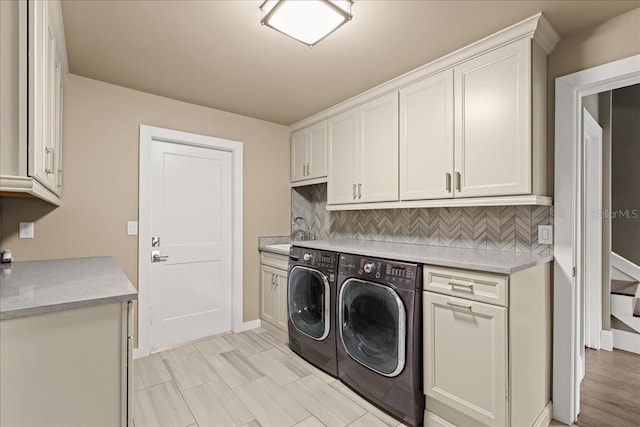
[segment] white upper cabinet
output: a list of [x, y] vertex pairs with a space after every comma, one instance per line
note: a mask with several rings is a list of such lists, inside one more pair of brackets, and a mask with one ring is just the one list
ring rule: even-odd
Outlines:
[[398, 201], [398, 94], [395, 92], [366, 103], [358, 109], [359, 124], [358, 147], [357, 157], [358, 197], [358, 202], [375, 202]]
[[327, 196], [329, 204], [354, 203], [357, 197], [356, 156], [358, 120], [357, 109], [353, 109], [328, 119], [329, 163]]
[[293, 133], [291, 137], [291, 181], [295, 182], [309, 180], [314, 180], [315, 184], [319, 178], [327, 177], [327, 125], [325, 120], [319, 123]]
[[[61, 10], [59, 1], [31, 0], [27, 2], [2, 2], [2, 72], [2, 85], [11, 84], [16, 89], [11, 92], [1, 111], [2, 127], [15, 131], [2, 133], [0, 148], [3, 158], [0, 179], [0, 191], [7, 196], [28, 194], [59, 205], [62, 188], [62, 115], [63, 81], [68, 69]], [[5, 23], [5, 17], [11, 17]]]
[[453, 87], [453, 70], [450, 69], [419, 81], [400, 90], [400, 200], [415, 200], [453, 198], [453, 186], [452, 181], [454, 152], [453, 119], [454, 110]]
[[57, 33], [55, 18], [57, 4], [44, 1], [29, 2], [29, 47], [30, 57], [33, 63], [29, 68], [28, 94], [29, 98], [28, 128], [29, 152], [29, 171], [31, 176], [52, 192], [59, 196], [61, 191], [61, 169], [59, 160], [61, 148], [61, 108], [62, 88], [61, 59], [58, 53], [57, 38], [63, 36]]
[[329, 138], [329, 155], [328, 204], [335, 204], [398, 201], [398, 93], [394, 92], [385, 96], [377, 98], [359, 107], [347, 111], [328, 120]]
[[[547, 197], [546, 82], [547, 57], [560, 38], [542, 14], [537, 14], [497, 33], [387, 82], [293, 125], [296, 130], [328, 117], [329, 158], [327, 210], [423, 207], [551, 204], [551, 198]], [[297, 146], [294, 142], [292, 157], [299, 158]], [[291, 176], [300, 176], [297, 168]]]
[[308, 129], [304, 129], [291, 134], [291, 181], [293, 182], [306, 179], [306, 171], [308, 156]]
[[532, 113], [531, 93], [532, 89], [531, 66], [531, 40], [524, 39], [486, 53], [455, 67], [455, 165], [456, 197], [474, 197], [527, 194], [532, 194]]

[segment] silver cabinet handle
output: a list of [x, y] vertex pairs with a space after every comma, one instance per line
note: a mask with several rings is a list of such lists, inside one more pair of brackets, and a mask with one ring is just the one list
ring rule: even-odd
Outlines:
[[159, 250], [155, 251], [152, 251], [151, 255], [152, 257], [152, 262], [155, 263], [160, 262], [164, 262], [170, 257], [168, 256], [161, 256]]
[[456, 172], [456, 189], [457, 191], [461, 191], [461, 174], [460, 172]]
[[353, 198], [355, 201], [356, 197], [356, 184], [353, 184]]
[[451, 174], [447, 172], [445, 175], [446, 175], [446, 191], [450, 193], [451, 193]]
[[45, 173], [48, 174], [52, 174], [53, 172], [53, 149], [51, 148], [45, 148]]
[[472, 304], [468, 303], [462, 303], [451, 300], [447, 302], [447, 305], [454, 307], [459, 308], [465, 309], [471, 311], [472, 309]]
[[454, 280], [452, 280], [447, 283], [451, 286], [452, 290], [456, 287], [460, 287], [465, 289], [464, 290], [469, 292], [473, 292], [473, 283], [463, 282], [458, 281]]
[[306, 162], [303, 166], [303, 176], [307, 176], [308, 174], [308, 165]]
[[62, 188], [63, 186], [63, 171], [62, 169], [58, 169], [58, 188]]
[[358, 199], [361, 199], [362, 194], [361, 190], [362, 184], [360, 183], [358, 183]]
[[307, 165], [307, 169], [306, 167], [307, 172], [307, 176], [311, 175], [310, 174], [310, 163], [305, 164]]

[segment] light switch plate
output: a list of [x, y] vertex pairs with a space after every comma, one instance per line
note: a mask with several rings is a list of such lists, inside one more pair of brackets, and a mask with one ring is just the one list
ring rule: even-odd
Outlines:
[[22, 239], [33, 239], [34, 237], [34, 222], [19, 222], [19, 238]]
[[553, 244], [553, 226], [551, 225], [539, 225], [538, 230], [538, 243], [541, 244], [549, 244], [549, 245]]
[[136, 221], [128, 221], [127, 226], [127, 235], [137, 235], [138, 233], [138, 222]]

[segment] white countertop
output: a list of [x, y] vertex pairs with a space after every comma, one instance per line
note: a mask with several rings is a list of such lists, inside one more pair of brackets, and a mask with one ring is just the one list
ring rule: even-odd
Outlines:
[[458, 268], [492, 273], [509, 274], [552, 261], [553, 255], [540, 255], [528, 253], [519, 253], [511, 251], [501, 251], [411, 244], [361, 240], [324, 240], [292, 242], [295, 246], [345, 253], [362, 255], [430, 265]]
[[137, 299], [137, 292], [112, 257], [99, 257], [97, 258], [87, 258], [41, 261], [20, 262], [0, 265], [0, 320], [15, 318], [81, 307], [133, 300]]
[[285, 243], [283, 244], [268, 244], [259, 246], [259, 250], [273, 253], [281, 255], [288, 256], [289, 254], [290, 249], [291, 245], [290, 243]]

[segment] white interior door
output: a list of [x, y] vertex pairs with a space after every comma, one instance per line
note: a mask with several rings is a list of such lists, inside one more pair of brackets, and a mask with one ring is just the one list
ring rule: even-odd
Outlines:
[[151, 150], [151, 236], [159, 239], [159, 245], [151, 247], [152, 251], [158, 251], [161, 258], [154, 262], [149, 254], [150, 272], [151, 350], [173, 346], [203, 337], [231, 330], [231, 259], [232, 197], [231, 152], [153, 140]]
[[600, 337], [602, 325], [602, 218], [600, 214], [602, 207], [602, 129], [588, 111], [584, 108], [583, 117], [584, 188], [584, 218], [585, 224], [584, 247], [584, 259], [583, 264], [585, 269], [584, 276], [584, 322], [585, 346], [600, 350]]

